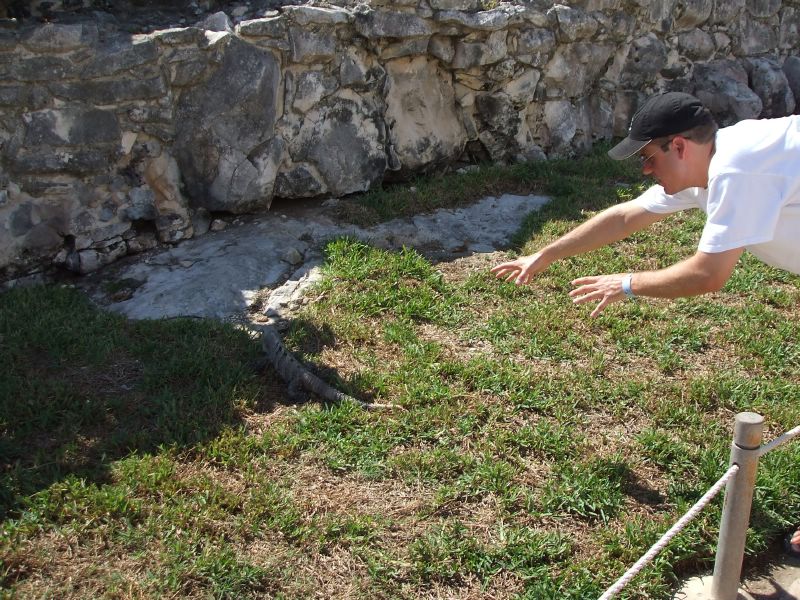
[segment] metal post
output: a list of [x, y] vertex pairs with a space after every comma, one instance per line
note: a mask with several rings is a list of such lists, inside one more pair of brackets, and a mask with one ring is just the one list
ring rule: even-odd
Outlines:
[[762, 438], [764, 420], [762, 416], [751, 412], [744, 412], [736, 415], [730, 463], [739, 465], [738, 473], [727, 483], [710, 596], [715, 600], [736, 600], [738, 593], [748, 525], [759, 457], [759, 449]]

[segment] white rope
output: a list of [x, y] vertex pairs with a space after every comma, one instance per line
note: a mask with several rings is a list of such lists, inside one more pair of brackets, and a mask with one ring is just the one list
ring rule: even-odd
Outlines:
[[621, 577], [601, 596], [599, 600], [609, 600], [622, 590], [652, 559], [656, 557], [671, 540], [709, 503], [738, 471], [740, 466], [734, 464], [728, 470], [701, 499], [697, 501], [687, 513], [680, 519]]
[[789, 441], [800, 434], [800, 426], [797, 426], [769, 443], [761, 446], [758, 452], [758, 456], [761, 457], [772, 450]]

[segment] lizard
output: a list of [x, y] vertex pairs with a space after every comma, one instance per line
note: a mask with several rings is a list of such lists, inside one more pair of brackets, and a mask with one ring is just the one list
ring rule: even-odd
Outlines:
[[268, 324], [262, 328], [262, 347], [270, 363], [281, 378], [288, 383], [290, 397], [297, 399], [304, 397], [304, 392], [311, 393], [325, 400], [332, 402], [339, 402], [350, 401], [365, 409], [380, 408], [396, 408], [396, 405], [369, 403], [353, 397], [336, 389], [314, 374], [286, 349], [274, 324]]

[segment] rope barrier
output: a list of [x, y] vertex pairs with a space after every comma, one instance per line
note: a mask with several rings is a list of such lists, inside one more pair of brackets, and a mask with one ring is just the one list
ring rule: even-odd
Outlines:
[[726, 472], [684, 515], [621, 577], [601, 596], [599, 600], [609, 600], [622, 590], [648, 563], [660, 553], [663, 548], [698, 515], [722, 489], [727, 483], [739, 471], [739, 465], [733, 464]]
[[758, 452], [758, 456], [761, 457], [783, 444], [789, 441], [800, 434], [800, 426], [797, 426], [777, 438], [771, 442], [760, 447]]

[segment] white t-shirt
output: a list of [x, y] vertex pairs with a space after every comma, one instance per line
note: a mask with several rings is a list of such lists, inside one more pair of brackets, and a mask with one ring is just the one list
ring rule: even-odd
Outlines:
[[653, 186], [635, 200], [647, 211], [659, 213], [669, 213], [692, 208], [701, 208], [708, 215], [698, 247], [701, 252], [715, 253], [743, 247], [767, 264], [800, 274], [800, 115], [776, 119], [746, 120], [717, 131], [716, 148], [709, 167], [708, 188], [690, 188], [672, 195], [666, 194], [660, 185]]

